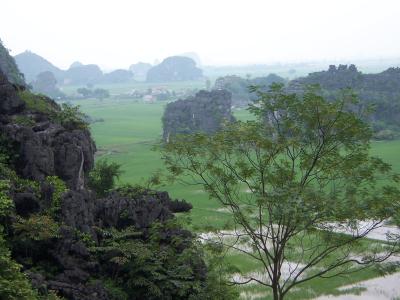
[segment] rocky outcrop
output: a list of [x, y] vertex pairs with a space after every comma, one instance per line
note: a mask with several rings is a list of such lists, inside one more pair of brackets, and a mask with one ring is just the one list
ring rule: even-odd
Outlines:
[[14, 59], [9, 53], [7, 49], [6, 49], [1, 40], [0, 41], [0, 70], [8, 79], [10, 83], [22, 86], [26, 86], [24, 77], [20, 72]]
[[0, 70], [0, 115], [7, 115], [14, 114], [20, 112], [25, 108], [25, 104], [17, 95], [17, 90], [15, 86], [9, 82], [6, 75]]
[[98, 274], [99, 270], [99, 265], [82, 241], [76, 239], [76, 235], [71, 228], [65, 227], [60, 230], [60, 234], [61, 238], [58, 241], [54, 250], [50, 252], [56, 264], [61, 267], [62, 272], [61, 272], [46, 282], [47, 288], [55, 290], [68, 299], [93, 299], [94, 295], [98, 299], [109, 299], [108, 295], [103, 286], [90, 283], [89, 280], [91, 275]]
[[188, 57], [178, 56], [172, 56], [174, 57], [169, 57], [163, 60], [163, 62], [153, 67], [147, 72], [147, 76], [146, 81], [151, 82], [162, 82], [181, 81], [196, 80], [201, 79], [203, 75], [201, 69], [197, 68], [194, 60]]
[[120, 229], [130, 226], [140, 229], [144, 229], [149, 228], [152, 223], [156, 221], [163, 222], [173, 217], [172, 213], [169, 209], [169, 205], [171, 200], [166, 192], [154, 192], [150, 193], [146, 192], [140, 194], [134, 198], [130, 196], [122, 196], [117, 192], [112, 192], [107, 198], [99, 200], [99, 203], [97, 207], [96, 218], [104, 227], [114, 227]]
[[67, 226], [63, 226], [60, 230], [59, 237], [49, 248], [47, 254], [47, 259], [54, 267], [58, 269], [53, 276], [49, 277], [36, 272], [28, 271], [28, 274], [34, 287], [44, 294], [50, 290], [56, 291], [58, 295], [62, 295], [64, 298], [74, 300], [86, 300], [97, 299], [106, 300], [110, 299], [106, 290], [100, 282], [90, 280], [92, 276], [97, 276], [100, 272], [99, 262], [93, 257], [85, 244], [77, 238], [76, 232], [76, 228]]
[[18, 173], [25, 178], [33, 180], [43, 181], [48, 176], [57, 176], [64, 180], [70, 189], [77, 190], [82, 188], [82, 183], [87, 177], [94, 164], [94, 153], [96, 149], [95, 145], [91, 138], [89, 131], [85, 130], [67, 130], [60, 125], [46, 121], [41, 124], [33, 127], [20, 125], [12, 123], [0, 125], [2, 131], [16, 146], [18, 153], [18, 158], [16, 162]]
[[69, 186], [73, 187], [75, 189], [83, 189], [89, 172], [94, 167], [94, 155], [96, 148], [94, 143], [91, 138], [90, 132], [87, 130], [74, 130], [72, 131], [65, 131], [56, 136], [54, 140], [54, 150], [55, 174], [67, 182]]
[[[141, 193], [136, 196], [124, 196], [115, 191], [107, 197], [102, 199], [95, 199], [93, 192], [85, 191], [70, 191], [63, 195], [61, 209], [61, 221], [63, 225], [60, 231], [60, 236], [48, 250], [48, 260], [60, 270], [53, 278], [46, 278], [37, 273], [30, 273], [33, 284], [37, 289], [56, 290], [61, 295], [68, 299], [80, 300], [93, 299], [110, 299], [102, 284], [90, 281], [92, 277], [100, 276], [102, 269], [98, 261], [89, 250], [87, 246], [78, 237], [76, 232], [86, 233], [96, 242], [103, 237], [100, 228], [112, 228], [122, 229], [133, 226], [145, 235], [154, 222], [164, 222], [174, 217], [169, 208], [172, 202], [167, 192], [153, 192], [149, 191]], [[168, 243], [176, 236], [191, 240], [192, 236], [189, 231], [172, 229], [161, 231], [161, 240]], [[202, 270], [203, 277], [206, 272], [205, 266], [202, 264], [197, 267]], [[181, 251], [187, 246], [184, 242], [178, 247], [183, 247]]]
[[61, 218], [66, 225], [79, 230], [86, 233], [92, 234], [94, 237], [93, 227], [95, 224], [95, 213], [97, 209], [96, 204], [95, 197], [94, 193], [87, 190], [80, 191], [69, 191], [63, 195], [61, 203]]
[[[25, 178], [33, 180], [42, 181], [48, 176], [58, 176], [66, 182], [69, 188], [76, 190], [82, 188], [87, 177], [94, 164], [94, 155], [96, 148], [89, 131], [86, 129], [80, 129], [66, 128], [59, 124], [52, 121], [51, 116], [45, 113], [26, 108], [25, 102], [20, 98], [17, 92], [18, 88], [8, 82], [4, 74], [0, 72], [0, 130], [2, 135], [8, 139], [8, 144], [13, 145], [17, 158], [14, 163], [18, 174]], [[59, 109], [58, 105], [50, 99], [41, 99], [41, 105], [45, 105], [55, 112]], [[28, 124], [21, 124], [21, 122], [16, 122], [17, 119], [28, 120]]]
[[166, 108], [162, 119], [163, 125], [163, 137], [165, 141], [168, 141], [171, 136], [178, 134], [188, 134], [197, 132], [201, 132], [209, 134], [213, 133], [221, 129], [224, 122], [234, 120], [231, 111], [231, 93], [224, 90], [215, 90], [210, 92], [206, 91], [200, 91], [193, 97], [184, 100], [180, 100], [168, 104]]

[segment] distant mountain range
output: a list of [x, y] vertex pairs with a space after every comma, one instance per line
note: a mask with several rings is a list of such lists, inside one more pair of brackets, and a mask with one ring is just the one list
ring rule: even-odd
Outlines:
[[[119, 69], [109, 73], [103, 73], [99, 66], [93, 64], [85, 65], [79, 62], [74, 62], [68, 70], [62, 70], [44, 58], [30, 51], [26, 51], [14, 57], [19, 69], [24, 75], [27, 83], [33, 83], [41, 73], [50, 72], [54, 75], [59, 85], [81, 85], [105, 83], [110, 84], [128, 82], [131, 80], [145, 80], [151, 82], [160, 82], [179, 81], [196, 80], [202, 78], [202, 70], [197, 67], [195, 60], [187, 56], [174, 56], [164, 59], [162, 63], [154, 66], [146, 63], [139, 63], [130, 66], [129, 70]], [[194, 57], [198, 60], [198, 57]]]
[[198, 80], [203, 78], [203, 71], [196, 66], [196, 62], [191, 58], [184, 56], [172, 56], [165, 59], [159, 64], [153, 67], [147, 72], [146, 81], [151, 82], [160, 82], [183, 81]]
[[45, 72], [51, 72], [56, 79], [59, 85], [71, 84], [78, 85], [83, 85], [101, 83], [116, 83], [125, 82], [133, 79], [133, 73], [127, 70], [118, 70], [108, 73], [103, 73], [99, 66], [92, 64], [85, 65], [79, 62], [74, 62], [68, 70], [63, 70], [57, 67], [39, 55], [29, 51], [26, 51], [14, 57], [19, 69], [24, 75], [27, 83], [32, 83], [37, 80], [39, 75]]

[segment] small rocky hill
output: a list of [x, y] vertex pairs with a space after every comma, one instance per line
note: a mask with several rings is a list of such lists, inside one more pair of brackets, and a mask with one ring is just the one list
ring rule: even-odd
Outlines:
[[43, 72], [52, 72], [57, 79], [57, 81], [62, 82], [62, 75], [63, 71], [55, 66], [51, 63], [42, 57], [30, 51], [26, 51], [19, 54], [14, 57], [20, 71], [24, 74], [26, 82], [29, 83], [35, 80], [38, 75]]
[[103, 77], [103, 73], [98, 65], [92, 64], [87, 65], [76, 65], [64, 72], [63, 76], [65, 84], [79, 84], [83, 85], [90, 84], [94, 84], [100, 81]]
[[160, 64], [153, 67], [148, 71], [146, 81], [151, 82], [161, 82], [182, 81], [197, 80], [202, 78], [203, 74], [201, 69], [197, 68], [194, 60], [188, 57], [178, 56], [174, 56], [164, 59]]
[[202, 90], [197, 93], [194, 97], [190, 97], [184, 100], [180, 100], [167, 104], [162, 120], [163, 124], [163, 137], [165, 141], [168, 141], [171, 136], [178, 134], [187, 134], [199, 132], [209, 133], [213, 133], [222, 128], [224, 122], [234, 120], [231, 111], [231, 93], [225, 90], [206, 91]]
[[147, 76], [147, 72], [151, 69], [152, 65], [148, 63], [139, 62], [135, 64], [132, 64], [129, 68], [129, 69], [134, 75], [134, 79], [137, 80], [141, 81], [145, 81]]
[[32, 83], [31, 81], [32, 90], [36, 93], [44, 94], [45, 95], [50, 97], [54, 99], [59, 99], [65, 97], [65, 96], [60, 90], [58, 87], [57, 83], [58, 83], [56, 78], [55, 78], [54, 74], [49, 71], [45, 71], [37, 75], [36, 79]]

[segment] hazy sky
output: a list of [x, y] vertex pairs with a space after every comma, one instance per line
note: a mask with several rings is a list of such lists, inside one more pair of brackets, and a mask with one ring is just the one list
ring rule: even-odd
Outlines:
[[0, 37], [13, 55], [28, 49], [46, 58], [59, 67], [66, 68], [76, 59], [84, 63], [95, 63], [107, 68], [126, 67], [138, 61], [152, 62], [156, 59], [161, 60], [168, 56], [185, 52], [197, 52], [205, 64], [238, 64], [320, 60], [400, 57], [400, 0], [380, 0], [376, 1], [362, 0], [211, 0], [43, 0], [1, 0], [0, 25]]

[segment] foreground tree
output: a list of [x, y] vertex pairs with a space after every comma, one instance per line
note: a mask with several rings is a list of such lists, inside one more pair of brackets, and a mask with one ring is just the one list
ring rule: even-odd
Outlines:
[[[398, 246], [395, 238], [390, 236], [388, 243], [372, 242], [362, 238], [383, 225], [385, 220], [399, 213], [399, 191], [395, 186], [399, 178], [391, 172], [391, 167], [378, 158], [369, 156], [371, 130], [352, 110], [357, 99], [349, 92], [344, 92], [339, 101], [327, 102], [316, 89], [310, 89], [302, 95], [286, 94], [281, 85], [273, 85], [267, 94], [255, 89], [258, 95], [258, 104], [249, 108], [257, 117], [257, 121], [237, 122], [228, 125], [216, 134], [208, 136], [202, 134], [178, 136], [163, 146], [163, 157], [168, 168], [174, 175], [203, 186], [210, 197], [218, 201], [232, 212], [235, 230], [223, 233], [231, 239], [221, 239], [222, 243], [253, 258], [263, 266], [266, 276], [247, 275], [240, 283], [257, 282], [272, 289], [273, 299], [283, 299], [292, 288], [316, 277], [327, 278], [347, 274], [383, 261], [396, 251]], [[242, 243], [250, 243], [251, 247], [242, 247]]]

